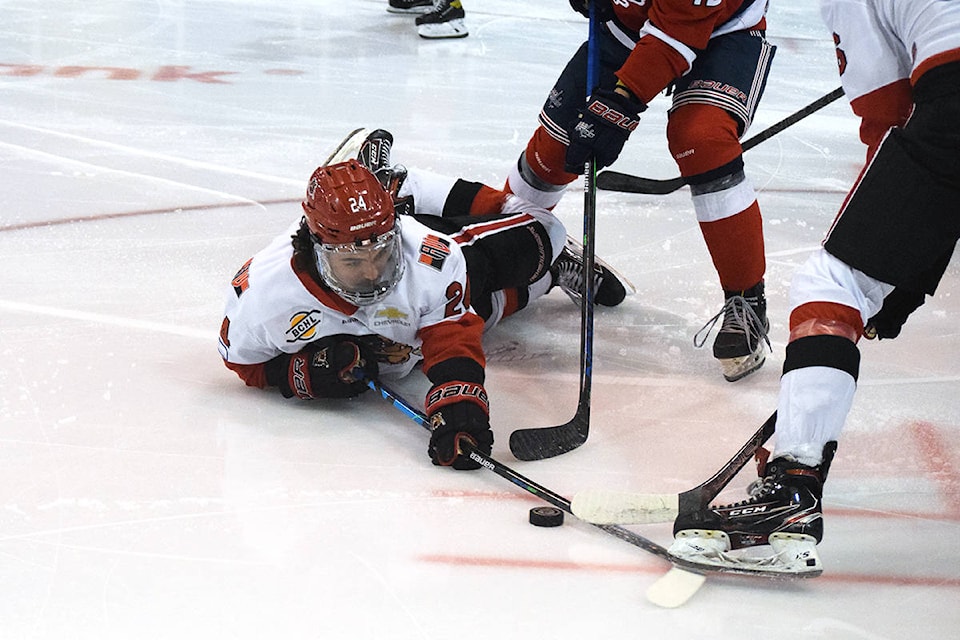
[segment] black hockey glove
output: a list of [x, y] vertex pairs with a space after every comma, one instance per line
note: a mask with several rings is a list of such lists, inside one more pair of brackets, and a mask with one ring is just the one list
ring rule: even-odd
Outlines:
[[480, 464], [461, 453], [461, 442], [468, 439], [480, 452], [488, 455], [491, 451], [494, 437], [489, 424], [489, 410], [486, 392], [482, 384], [455, 381], [435, 385], [428, 393], [426, 400], [426, 412], [430, 422], [432, 432], [428, 448], [428, 454], [434, 464], [440, 466], [450, 466], [458, 470], [468, 470], [480, 468]]
[[898, 336], [909, 315], [925, 303], [925, 294], [921, 292], [916, 292], [897, 287], [884, 299], [881, 309], [870, 319], [864, 329], [864, 336], [868, 339], [892, 339]]
[[585, 17], [589, 18], [589, 4], [593, 2], [595, 9], [597, 19], [601, 21], [609, 20], [613, 15], [613, 8], [610, 0], [569, 0], [569, 3], [573, 10], [579, 13]]
[[646, 105], [639, 101], [611, 90], [600, 89], [594, 92], [579, 113], [577, 122], [568, 133], [570, 140], [565, 159], [565, 171], [581, 175], [584, 171], [584, 165], [591, 156], [595, 159], [598, 169], [614, 164], [630, 134], [638, 125], [640, 114], [646, 110]]
[[375, 379], [378, 373], [378, 366], [375, 354], [357, 341], [355, 336], [337, 335], [325, 337], [309, 344], [297, 353], [279, 355], [265, 364], [267, 384], [278, 387], [284, 397], [289, 398], [295, 396], [302, 399], [323, 398], [344, 398], [357, 396], [368, 388], [364, 379]]

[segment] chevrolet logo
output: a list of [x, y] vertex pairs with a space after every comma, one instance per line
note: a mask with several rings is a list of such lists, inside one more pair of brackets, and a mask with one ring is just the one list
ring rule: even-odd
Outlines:
[[391, 307], [378, 311], [375, 315], [376, 318], [394, 319], [405, 319], [409, 316], [407, 314], [402, 312], [396, 308]]

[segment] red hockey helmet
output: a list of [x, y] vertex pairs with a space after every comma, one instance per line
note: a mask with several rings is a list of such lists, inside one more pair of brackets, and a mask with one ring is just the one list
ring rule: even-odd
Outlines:
[[392, 230], [396, 220], [396, 216], [392, 198], [370, 171], [355, 160], [317, 168], [310, 179], [305, 199], [302, 204], [310, 231], [322, 244], [343, 244], [367, 241]]
[[404, 269], [399, 221], [390, 195], [370, 171], [356, 161], [351, 161], [318, 168], [309, 180], [306, 198], [302, 204], [307, 224], [313, 237], [318, 269], [325, 284], [345, 299], [357, 305], [371, 304], [385, 297], [401, 279]]

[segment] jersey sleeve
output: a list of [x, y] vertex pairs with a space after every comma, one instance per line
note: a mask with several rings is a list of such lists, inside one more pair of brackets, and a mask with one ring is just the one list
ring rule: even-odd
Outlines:
[[[412, 268], [428, 272], [427, 276], [417, 273], [418, 278], [430, 289], [418, 332], [423, 360], [423, 372], [436, 384], [454, 379], [482, 383], [485, 360], [482, 345], [484, 322], [472, 309], [465, 256], [456, 243], [428, 234], [423, 240], [420, 251], [422, 256], [427, 255], [427, 263], [423, 258]], [[435, 264], [442, 259], [442, 265]]]
[[824, 22], [831, 31], [835, 46], [841, 84], [855, 114], [861, 118], [860, 138], [868, 147], [868, 158], [872, 156], [887, 129], [905, 124], [912, 105], [912, 93], [909, 81], [911, 63], [902, 46], [883, 25], [872, 4], [842, 0], [837, 2], [824, 2], [821, 6], [821, 14]]

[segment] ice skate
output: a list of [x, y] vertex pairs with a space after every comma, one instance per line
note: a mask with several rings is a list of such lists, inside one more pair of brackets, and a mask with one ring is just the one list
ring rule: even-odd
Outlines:
[[[816, 548], [823, 535], [821, 496], [823, 483], [836, 444], [830, 443], [824, 453], [824, 463], [815, 467], [804, 465], [787, 457], [776, 458], [766, 464], [762, 479], [751, 486], [749, 499], [729, 505], [711, 506], [702, 512], [681, 513], [674, 522], [675, 540], [669, 551], [674, 555], [691, 561], [717, 566], [748, 566], [756, 569], [791, 574], [819, 573], [823, 568]], [[768, 546], [771, 553], [764, 555], [736, 554], [732, 551]]]
[[394, 205], [398, 215], [405, 215], [414, 213], [414, 204], [412, 195], [399, 199], [398, 193], [408, 174], [407, 169], [401, 165], [391, 165], [391, 152], [394, 138], [390, 132], [383, 129], [377, 129], [366, 134], [360, 145], [356, 155], [357, 160], [374, 174], [377, 179], [394, 199]]
[[465, 13], [460, 0], [438, 0], [434, 4], [432, 11], [416, 18], [416, 23], [419, 36], [428, 39], [461, 38], [468, 36], [469, 34], [464, 21]]
[[[583, 247], [569, 236], [563, 249], [551, 268], [555, 286], [559, 286], [573, 301], [579, 305], [584, 291], [585, 281], [583, 274]], [[594, 304], [611, 307], [619, 305], [628, 293], [636, 293], [632, 284], [603, 261], [595, 258], [594, 270], [595, 276]]]
[[707, 322], [694, 338], [695, 346], [702, 347], [713, 326], [722, 316], [722, 324], [713, 346], [713, 354], [720, 362], [724, 378], [731, 382], [738, 380], [760, 368], [765, 361], [767, 349], [771, 349], [768, 336], [769, 324], [766, 314], [766, 304], [764, 292], [763, 281], [744, 291], [725, 291], [725, 302], [721, 311]]
[[390, 156], [393, 143], [393, 135], [388, 131], [381, 129], [376, 129], [365, 136], [357, 152], [357, 160], [379, 178], [384, 171], [390, 169]]
[[396, 14], [416, 15], [423, 14], [430, 12], [433, 7], [433, 0], [389, 0], [387, 11]]
[[360, 127], [354, 130], [349, 133], [330, 154], [321, 166], [327, 166], [347, 161], [356, 157], [369, 133], [368, 129]]

